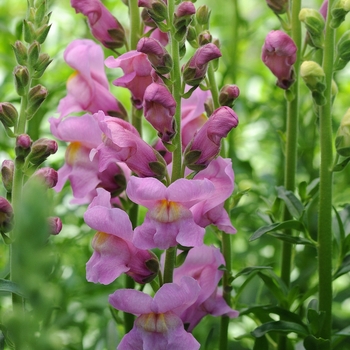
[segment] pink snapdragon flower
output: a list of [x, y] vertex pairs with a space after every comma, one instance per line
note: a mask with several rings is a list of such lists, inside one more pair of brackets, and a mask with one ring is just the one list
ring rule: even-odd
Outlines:
[[86, 265], [87, 277], [88, 281], [96, 283], [109, 284], [123, 273], [125, 273], [132, 277], [137, 283], [145, 283], [153, 279], [157, 274], [157, 259], [155, 255], [149, 251], [136, 248], [132, 243], [133, 233], [132, 226], [129, 218], [125, 211], [117, 208], [112, 208], [110, 202], [111, 198], [109, 193], [103, 189], [97, 189], [98, 194], [89, 206], [84, 215], [85, 222], [92, 228], [98, 231], [94, 237], [92, 243], [94, 253]]
[[184, 81], [189, 85], [194, 86], [199, 85], [204, 78], [206, 74], [208, 65], [210, 61], [221, 57], [221, 53], [217, 46], [213, 43], [209, 43], [202, 46], [197, 49], [195, 53], [189, 61], [184, 65], [183, 70]]
[[329, 0], [324, 0], [319, 11], [322, 16], [326, 21], [328, 9], [328, 4]]
[[230, 308], [222, 297], [222, 293], [218, 288], [218, 284], [223, 275], [223, 271], [218, 268], [225, 265], [225, 260], [219, 249], [212, 246], [201, 245], [203, 246], [192, 248], [189, 252], [184, 263], [179, 267], [174, 269], [174, 275], [173, 279], [176, 284], [185, 276], [193, 277], [198, 283], [201, 289], [196, 301], [191, 305], [180, 313], [179, 315], [186, 327], [187, 331], [191, 332], [204, 316], [210, 314], [214, 316], [219, 316], [226, 315], [232, 318], [238, 316], [238, 312]]
[[93, 36], [99, 41], [106, 47], [112, 49], [119, 48], [124, 45], [125, 37], [124, 29], [117, 19], [113, 16], [103, 4], [100, 0], [71, 0], [71, 6], [75, 9], [77, 13], [81, 13], [87, 17], [89, 26], [91, 30]]
[[144, 177], [152, 176], [162, 178], [164, 177], [166, 170], [166, 163], [159, 153], [144, 141], [140, 136], [137, 130], [129, 123], [120, 119], [106, 116], [101, 112], [98, 114], [100, 119], [99, 126], [104, 135], [104, 143], [95, 149], [92, 155], [98, 154], [100, 164], [99, 168], [101, 172], [106, 169], [111, 162], [123, 162], [133, 171], [139, 176]]
[[215, 188], [213, 184], [207, 179], [199, 180], [178, 179], [168, 187], [158, 180], [153, 178], [138, 178], [132, 176], [128, 183], [126, 192], [130, 200], [149, 209], [142, 225], [137, 227], [134, 232], [134, 238], [133, 243], [138, 247], [144, 249], [150, 249], [154, 248], [165, 249], [180, 244], [184, 246], [198, 246], [203, 244], [204, 229], [195, 223], [192, 213], [189, 208], [211, 196]]
[[113, 81], [113, 84], [117, 86], [124, 87], [130, 90], [133, 102], [136, 108], [141, 109], [142, 107], [144, 93], [148, 85], [149, 85], [153, 82], [152, 75], [153, 68], [147, 58], [146, 54], [133, 50], [121, 55], [117, 58], [110, 56], [105, 61], [106, 66], [110, 68], [121, 68], [125, 75]]
[[145, 117], [150, 123], [158, 132], [158, 136], [165, 142], [169, 142], [175, 134], [175, 123], [174, 118], [176, 107], [176, 103], [172, 95], [166, 87], [157, 83], [153, 83], [147, 87], [144, 96], [144, 113]]
[[217, 156], [220, 151], [222, 137], [225, 138], [231, 129], [237, 127], [238, 123], [238, 118], [235, 112], [230, 108], [226, 106], [217, 108], [204, 125], [200, 128], [186, 148], [185, 153], [185, 165], [192, 170], [199, 170], [203, 169]]
[[73, 203], [86, 203], [91, 201], [96, 194], [96, 187], [102, 187], [115, 194], [120, 192], [124, 189], [122, 184], [128, 180], [122, 181], [115, 181], [119, 177], [124, 179], [129, 177], [131, 172], [124, 164], [110, 163], [103, 171], [99, 171], [99, 159], [96, 157], [90, 161], [90, 154], [92, 149], [98, 147], [102, 142], [102, 133], [98, 124], [97, 114], [92, 115], [88, 114], [79, 117], [69, 117], [64, 119], [50, 118], [51, 132], [56, 138], [70, 143], [66, 149], [65, 158], [65, 163], [58, 171], [58, 181], [55, 187], [55, 191], [61, 191], [66, 181], [70, 181], [71, 186], [74, 198]]
[[180, 310], [188, 307], [197, 300], [199, 289], [198, 283], [192, 277], [184, 277], [177, 283], [166, 283], [157, 291], [153, 298], [145, 293], [132, 289], [119, 289], [109, 296], [109, 302], [116, 309], [133, 314], [137, 316], [132, 330], [124, 336], [117, 349], [122, 350], [194, 350], [200, 349], [200, 345], [196, 340], [191, 333], [185, 331], [183, 323], [177, 314]]
[[205, 227], [211, 224], [215, 225], [221, 230], [227, 233], [233, 234], [237, 232], [235, 228], [232, 226], [230, 218], [224, 207], [225, 202], [232, 194], [234, 187], [234, 173], [232, 167], [232, 160], [225, 158], [219, 157], [210, 162], [207, 168], [196, 174], [193, 179], [197, 180], [206, 179], [210, 180], [215, 187], [215, 191], [211, 197], [202, 201], [195, 205], [190, 209], [193, 214], [196, 223], [201, 226]]
[[109, 90], [109, 84], [104, 69], [104, 56], [102, 48], [91, 40], [84, 39], [74, 41], [69, 44], [64, 53], [64, 58], [67, 64], [75, 70], [75, 71], [68, 80], [67, 85], [67, 96], [60, 100], [58, 108], [61, 119], [71, 113], [84, 111], [86, 112], [95, 113], [101, 110], [112, 115], [124, 116], [126, 112], [122, 105], [114, 97]]
[[283, 89], [288, 89], [294, 82], [294, 74], [293, 65], [296, 60], [296, 54], [297, 48], [293, 40], [285, 33], [279, 30], [275, 30], [268, 33], [263, 46], [262, 51], [262, 60], [265, 64], [277, 78], [277, 85]]

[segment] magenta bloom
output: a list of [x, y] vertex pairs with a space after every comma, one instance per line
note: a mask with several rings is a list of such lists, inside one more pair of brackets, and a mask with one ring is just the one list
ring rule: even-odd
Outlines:
[[283, 89], [287, 89], [293, 84], [294, 80], [294, 74], [293, 65], [296, 59], [296, 54], [297, 48], [293, 40], [285, 33], [281, 31], [277, 30], [269, 32], [265, 40], [262, 50], [262, 60], [265, 64], [277, 78], [277, 85]]
[[97, 189], [98, 194], [91, 203], [84, 215], [85, 222], [92, 228], [98, 231], [92, 241], [92, 245], [94, 252], [86, 266], [87, 274], [87, 280], [96, 283], [109, 284], [123, 273], [128, 274], [139, 283], [144, 283], [154, 278], [158, 271], [152, 271], [147, 267], [146, 263], [153, 259], [156, 264], [157, 261], [155, 255], [150, 252], [136, 248], [131, 242], [133, 237], [133, 232], [131, 223], [127, 214], [119, 208], [112, 208], [110, 201], [110, 194], [106, 191], [102, 189]]
[[322, 16], [326, 21], [328, 9], [328, 4], [329, 0], [324, 0], [319, 11]]
[[68, 80], [67, 85], [67, 96], [62, 99], [59, 104], [58, 109], [61, 118], [71, 113], [84, 111], [92, 113], [95, 113], [101, 110], [112, 115], [124, 116], [125, 111], [109, 90], [109, 84], [104, 69], [104, 56], [102, 48], [91, 40], [76, 40], [69, 44], [64, 53], [64, 58], [68, 65], [72, 67], [75, 71]]
[[133, 329], [128, 333], [124, 337], [117, 348], [119, 350], [194, 350], [200, 349], [200, 345], [196, 340], [191, 333], [185, 331], [183, 323], [177, 314], [182, 309], [189, 307], [197, 298], [199, 291], [198, 283], [192, 277], [184, 277], [177, 283], [168, 283], [163, 285], [157, 292], [153, 298], [145, 293], [132, 289], [119, 289], [109, 296], [109, 302], [116, 309], [136, 315], [137, 319], [135, 320]]
[[105, 170], [110, 163], [115, 161], [119, 162], [123, 162], [133, 171], [138, 175], [142, 177], [153, 176], [162, 178], [165, 174], [166, 170], [166, 164], [164, 160], [157, 151], [156, 151], [142, 139], [136, 129], [129, 123], [120, 119], [106, 116], [100, 111], [99, 116], [100, 120], [99, 124], [100, 128], [104, 134], [104, 144], [101, 144], [93, 153], [98, 153], [100, 161], [100, 171]]
[[192, 141], [187, 147], [185, 151], [185, 163], [187, 167], [193, 170], [200, 170], [204, 168], [217, 156], [220, 151], [221, 143], [221, 139], [227, 136], [227, 135], [231, 129], [237, 127], [238, 123], [238, 117], [232, 109], [226, 106], [224, 106], [215, 110], [207, 121], [195, 135]]
[[194, 86], [198, 85], [203, 80], [205, 76], [207, 71], [208, 63], [212, 60], [221, 57], [221, 53], [217, 46], [212, 43], [209, 43], [200, 47], [199, 47], [193, 56], [186, 64], [183, 68], [183, 73], [185, 82], [189, 85]]
[[115, 59], [114, 57], [110, 56], [105, 61], [106, 66], [110, 68], [121, 68], [125, 75], [117, 79], [112, 83], [115, 85], [129, 89], [132, 95], [133, 102], [136, 108], [141, 109], [142, 107], [144, 93], [148, 85], [150, 85], [153, 81], [151, 76], [153, 69], [145, 54], [134, 50], [135, 51], [130, 51], [122, 55]]
[[150, 123], [158, 132], [158, 136], [165, 142], [169, 142], [175, 134], [174, 116], [176, 108], [176, 103], [172, 95], [166, 87], [157, 83], [153, 83], [147, 87], [144, 96], [144, 113], [145, 117]]
[[232, 226], [230, 218], [224, 207], [224, 203], [232, 194], [234, 187], [234, 175], [231, 160], [219, 157], [210, 162], [207, 168], [201, 171], [194, 176], [195, 180], [207, 179], [211, 181], [215, 187], [215, 191], [211, 197], [200, 202], [191, 208], [195, 221], [200, 226], [205, 227], [211, 224], [215, 225], [224, 232], [232, 234], [237, 232], [235, 228]]
[[212, 246], [201, 245], [203, 246], [192, 248], [189, 252], [184, 263], [179, 267], [174, 270], [174, 282], [177, 283], [185, 276], [190, 276], [197, 280], [201, 289], [196, 301], [186, 309], [182, 311], [179, 315], [186, 326], [186, 329], [191, 332], [204, 316], [209, 314], [216, 316], [226, 315], [232, 318], [238, 316], [238, 312], [230, 308], [222, 297], [222, 293], [218, 289], [218, 284], [223, 275], [223, 271], [218, 269], [220, 266], [225, 265], [225, 261], [219, 249]]
[[108, 10], [102, 3], [100, 0], [71, 0], [71, 6], [75, 9], [77, 13], [81, 13], [87, 17], [90, 29], [91, 29], [92, 35], [106, 47], [111, 49], [123, 47], [124, 43], [124, 30], [122, 26], [118, 21]]
[[[205, 113], [205, 103], [211, 97], [210, 91], [204, 91], [200, 89], [196, 89], [191, 95], [188, 99], [182, 99], [181, 108], [181, 115], [182, 121], [181, 125], [182, 131], [182, 146], [185, 148], [192, 139], [196, 132], [204, 125], [207, 120]], [[187, 91], [191, 88], [187, 85]]]
[[198, 246], [203, 244], [204, 229], [196, 224], [190, 209], [195, 204], [209, 197], [212, 193], [214, 189], [214, 185], [207, 179], [201, 180], [194, 180], [180, 179], [174, 182], [168, 187], [158, 180], [153, 178], [138, 178], [132, 176], [128, 183], [126, 192], [130, 200], [149, 209], [144, 220], [143, 224], [135, 229], [133, 243], [138, 247], [144, 249], [150, 249], [154, 248], [165, 249], [180, 244], [184, 246]]

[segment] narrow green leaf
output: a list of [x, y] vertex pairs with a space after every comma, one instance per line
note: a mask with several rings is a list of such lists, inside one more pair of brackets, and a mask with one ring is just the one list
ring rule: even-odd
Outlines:
[[304, 211], [304, 207], [300, 200], [295, 196], [293, 192], [286, 190], [283, 186], [279, 186], [278, 188], [277, 186], [278, 197], [284, 201], [288, 210], [293, 217], [297, 219], [300, 219]]
[[301, 237], [295, 236], [291, 236], [286, 234], [280, 233], [270, 233], [268, 234], [279, 239], [286, 242], [293, 244], [307, 245], [311, 246], [315, 246], [315, 243], [314, 243], [308, 239]]
[[344, 246], [345, 232], [342, 220], [338, 212], [334, 206], [333, 205], [333, 210], [334, 210], [338, 225], [339, 231], [339, 239], [336, 234], [335, 236], [342, 255], [343, 256], [345, 255], [347, 251], [345, 249], [344, 251]]
[[267, 323], [266, 323], [256, 328], [252, 333], [253, 336], [258, 338], [263, 336], [267, 333], [271, 332], [286, 333], [296, 333], [300, 335], [305, 336], [309, 335], [309, 332], [307, 328], [297, 323], [285, 321], [275, 321]]
[[0, 292], [6, 292], [16, 294], [22, 297], [25, 297], [19, 286], [15, 283], [11, 281], [4, 279], [0, 279]]
[[258, 271], [258, 276], [264, 281], [265, 285], [274, 295], [279, 301], [281, 303], [285, 302], [286, 298], [288, 294], [288, 289], [285, 284], [280, 277], [279, 277], [271, 270], [263, 270], [259, 272]]
[[350, 157], [348, 157], [345, 159], [340, 163], [336, 164], [332, 170], [334, 172], [339, 172], [341, 171], [346, 167], [350, 160]]
[[304, 342], [303, 344], [306, 350], [326, 350], [330, 349], [330, 341], [322, 338], [317, 338], [312, 335], [308, 335], [304, 340]]
[[335, 273], [333, 277], [334, 280], [341, 276], [350, 271], [350, 254], [348, 255], [346, 255], [343, 260], [341, 265]]
[[280, 222], [265, 226], [261, 227], [256, 231], [254, 233], [250, 238], [249, 240], [251, 241], [255, 240], [259, 238], [266, 233], [276, 231], [278, 230], [291, 229], [303, 232], [305, 232], [305, 228], [303, 224], [299, 221], [293, 220], [287, 220], [289, 221]]
[[268, 269], [272, 269], [272, 267], [268, 266], [253, 266], [251, 267], [247, 267], [243, 269], [234, 276], [234, 280], [235, 279], [242, 275], [248, 275], [252, 273], [255, 273], [262, 270]]

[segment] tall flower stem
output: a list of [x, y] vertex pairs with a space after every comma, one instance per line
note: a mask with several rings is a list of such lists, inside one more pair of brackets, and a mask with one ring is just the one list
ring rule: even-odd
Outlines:
[[[295, 82], [291, 88], [292, 96], [292, 100], [287, 102], [286, 144], [285, 153], [284, 178], [284, 186], [286, 189], [294, 192], [295, 188], [295, 179], [297, 168], [297, 150], [298, 136], [299, 114], [299, 73], [301, 61], [301, 49], [302, 45], [301, 30], [301, 24], [298, 17], [301, 9], [301, 0], [292, 0], [291, 32], [291, 36], [297, 48], [296, 61], [294, 65], [295, 75]], [[287, 242], [283, 242], [281, 260], [281, 279], [288, 287], [290, 284], [290, 279], [292, 264], [293, 246]], [[280, 336], [278, 343], [278, 350], [284, 350], [286, 347], [286, 336]], [[283, 219], [284, 221], [291, 220], [292, 217], [287, 208], [284, 206]], [[286, 230], [285, 234], [289, 235], [293, 234], [292, 230]]]
[[[320, 171], [319, 205], [318, 226], [318, 262], [319, 284], [319, 311], [324, 312], [325, 314], [324, 322], [320, 331], [320, 336], [325, 339], [330, 339], [331, 335], [332, 324], [332, 216], [332, 176], [333, 154], [332, 127], [331, 111], [332, 107], [332, 94], [331, 89], [333, 74], [333, 67], [335, 43], [335, 30], [330, 27], [331, 18], [329, 9], [333, 6], [334, 0], [329, 0], [326, 27], [325, 44], [323, 52], [323, 68], [325, 76], [326, 89], [324, 93], [326, 100], [326, 104], [321, 106], [319, 115], [320, 119], [319, 125], [321, 158]], [[331, 348], [329, 342], [328, 349]]]
[[[170, 29], [169, 38], [170, 42], [171, 54], [173, 61], [173, 68], [171, 72], [171, 80], [173, 83], [171, 92], [176, 103], [176, 108], [174, 117], [176, 128], [176, 134], [171, 143], [176, 147], [173, 153], [171, 183], [184, 176], [183, 175], [182, 170], [182, 153], [181, 130], [181, 105], [182, 83], [180, 65], [180, 59], [179, 44], [175, 38], [176, 29], [173, 24], [175, 8], [175, 0], [168, 0], [168, 20], [167, 22]], [[175, 266], [176, 252], [176, 247], [171, 247], [166, 251], [166, 255], [164, 271], [164, 283], [171, 283], [173, 279], [173, 271]]]
[[130, 27], [130, 40], [129, 38], [130, 46], [130, 50], [135, 50], [139, 39], [140, 29], [140, 17], [139, 12], [138, 1], [136, 0], [130, 0], [128, 1], [129, 7]]

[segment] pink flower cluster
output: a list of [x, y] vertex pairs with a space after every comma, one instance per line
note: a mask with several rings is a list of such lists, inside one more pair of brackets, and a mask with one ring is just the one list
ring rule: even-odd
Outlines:
[[[199, 344], [190, 333], [205, 315], [237, 317], [238, 313], [227, 305], [218, 286], [224, 271], [218, 268], [226, 263], [218, 247], [203, 245], [207, 225], [214, 225], [230, 235], [236, 232], [224, 207], [225, 202], [231, 195], [235, 184], [231, 160], [219, 156], [222, 139], [238, 124], [238, 117], [232, 109], [226, 106], [217, 109], [207, 118], [204, 105], [210, 96], [209, 92], [196, 89], [188, 99], [183, 99], [181, 130], [177, 131], [174, 117], [177, 106], [173, 96], [163, 80], [172, 68], [172, 60], [165, 48], [166, 40], [159, 41], [154, 36], [141, 39], [136, 51], [130, 51], [116, 58], [112, 56], [104, 60], [102, 48], [90, 40], [76, 40], [67, 47], [63, 58], [75, 70], [67, 84], [67, 96], [60, 101], [58, 118], [50, 118], [51, 132], [58, 140], [69, 142], [65, 156], [65, 163], [59, 171], [55, 190], [60, 191], [66, 182], [70, 182], [75, 203], [90, 203], [83, 219], [96, 233], [92, 241], [93, 253], [86, 266], [87, 281], [109, 285], [124, 272], [140, 284], [151, 282], [163, 268], [164, 258], [156, 256], [152, 249], [164, 250], [176, 246], [189, 251], [185, 262], [175, 269], [173, 283], [162, 284], [153, 297], [140, 291], [121, 289], [112, 294], [109, 300], [112, 306], [136, 316], [134, 327], [122, 340], [117, 349], [199, 349]], [[110, 92], [104, 64], [109, 68], [121, 68], [124, 74], [112, 84], [129, 89], [134, 107], [143, 111], [145, 118], [158, 133], [158, 140], [153, 147], [143, 140], [135, 127], [127, 121], [126, 111]], [[72, 1], [72, 6], [87, 16], [93, 35], [106, 46], [110, 46], [118, 24], [99, 1]], [[208, 63], [222, 54], [214, 44], [208, 44], [198, 49], [183, 70], [191, 86], [197, 85], [205, 76]], [[168, 173], [172, 167], [172, 153], [167, 150], [176, 132], [181, 132], [184, 173], [189, 174], [194, 170], [191, 178], [181, 178], [170, 183]], [[139, 205], [147, 209], [143, 222], [134, 228], [127, 213], [127, 207]], [[81, 116], [73, 115], [83, 112]]]

